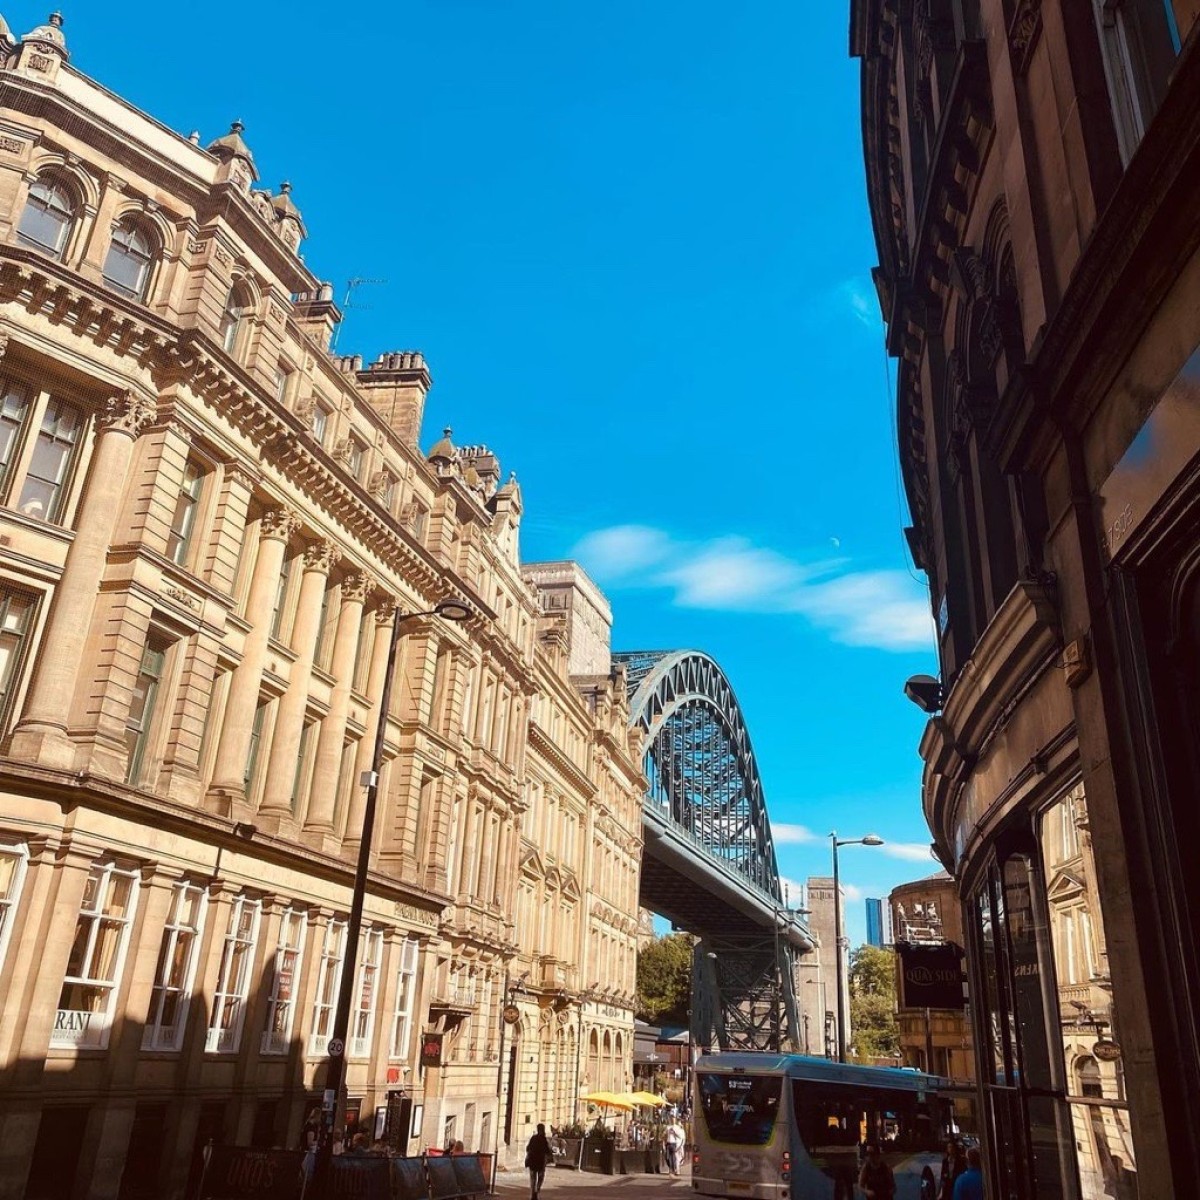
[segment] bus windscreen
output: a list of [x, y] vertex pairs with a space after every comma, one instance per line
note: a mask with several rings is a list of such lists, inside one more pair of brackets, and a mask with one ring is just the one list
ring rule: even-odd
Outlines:
[[777, 1075], [764, 1075], [700, 1073], [698, 1077], [700, 1106], [709, 1137], [716, 1142], [743, 1145], [765, 1145], [770, 1139], [778, 1114], [784, 1078]]

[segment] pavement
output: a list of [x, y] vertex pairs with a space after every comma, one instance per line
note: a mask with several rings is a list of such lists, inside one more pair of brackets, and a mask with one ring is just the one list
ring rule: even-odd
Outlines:
[[[625, 1197], [654, 1197], [665, 1200], [673, 1193], [672, 1200], [683, 1200], [685, 1193], [691, 1193], [689, 1164], [685, 1164], [679, 1176], [673, 1177], [668, 1174], [608, 1175], [557, 1167], [547, 1170], [541, 1200], [553, 1200], [554, 1193], [569, 1192], [572, 1200], [615, 1200], [618, 1195]], [[496, 1192], [511, 1199], [517, 1195], [528, 1196], [529, 1188], [528, 1172], [524, 1170], [499, 1170], [496, 1179]]]

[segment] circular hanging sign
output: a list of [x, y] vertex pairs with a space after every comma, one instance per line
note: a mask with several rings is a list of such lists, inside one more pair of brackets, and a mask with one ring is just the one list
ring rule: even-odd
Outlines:
[[520, 1019], [520, 1010], [515, 1004], [507, 1004], [502, 1011], [502, 1016], [505, 1023], [509, 1025], [515, 1025]]
[[341, 1057], [344, 1051], [344, 1043], [342, 1039], [338, 1038], [332, 1038], [327, 1045], [327, 1051], [330, 1056], [335, 1058]]
[[1121, 1050], [1118, 1044], [1112, 1041], [1100, 1040], [1095, 1043], [1092, 1049], [1094, 1055], [1098, 1060], [1109, 1062], [1115, 1061], [1121, 1057]]

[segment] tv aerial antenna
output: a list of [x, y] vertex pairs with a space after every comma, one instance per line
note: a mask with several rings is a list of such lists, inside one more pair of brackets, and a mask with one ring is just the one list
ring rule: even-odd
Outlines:
[[356, 290], [365, 285], [386, 285], [387, 280], [380, 278], [353, 277], [347, 280], [346, 288], [341, 305], [343, 319], [336, 328], [331, 339], [330, 348], [331, 352], [336, 350], [339, 335], [345, 320], [344, 314], [350, 310], [367, 310], [372, 306], [355, 303], [353, 298]]

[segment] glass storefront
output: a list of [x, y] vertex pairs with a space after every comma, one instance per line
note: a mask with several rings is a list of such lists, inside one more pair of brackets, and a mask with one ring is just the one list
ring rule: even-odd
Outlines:
[[1036, 830], [1010, 832], [997, 842], [997, 852], [973, 890], [970, 902], [978, 1028], [984, 1061], [982, 1089], [996, 1185], [1001, 1200], [1138, 1200], [1137, 1180], [1103, 938], [1103, 925], [1087, 826], [1087, 810], [1082, 785], [1075, 785], [1038, 814]]

